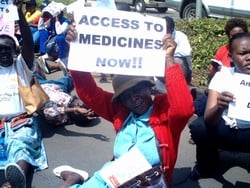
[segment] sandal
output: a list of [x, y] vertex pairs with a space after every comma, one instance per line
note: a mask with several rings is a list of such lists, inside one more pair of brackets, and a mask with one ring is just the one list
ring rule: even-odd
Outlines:
[[84, 180], [85, 181], [87, 180], [89, 176], [87, 172], [82, 170], [76, 169], [70, 166], [66, 165], [62, 165], [62, 166], [57, 167], [53, 169], [53, 173], [58, 177], [62, 179], [61, 174], [64, 171], [68, 171], [76, 173], [80, 175]]

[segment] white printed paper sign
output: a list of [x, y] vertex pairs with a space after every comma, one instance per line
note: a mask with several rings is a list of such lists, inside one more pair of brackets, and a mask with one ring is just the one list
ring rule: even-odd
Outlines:
[[228, 116], [234, 118], [247, 121], [250, 121], [250, 75], [235, 73], [233, 76], [231, 87], [231, 91], [234, 95], [237, 101], [229, 104], [228, 112]]
[[114, 161], [109, 165], [100, 170], [100, 174], [101, 176], [104, 180], [111, 188], [115, 188], [131, 179], [136, 176], [148, 170], [152, 167], [146, 159], [138, 148], [134, 148], [119, 158]]
[[63, 11], [64, 8], [66, 8], [66, 4], [65, 6], [64, 4], [60, 2], [55, 2], [53, 1], [49, 3], [42, 11], [42, 13], [44, 12], [48, 12], [53, 16], [51, 17], [55, 17], [62, 11]]
[[165, 64], [165, 54], [162, 48], [161, 42], [166, 32], [166, 23], [164, 19], [157, 17], [147, 16], [134, 12], [130, 12], [89, 7], [80, 7], [79, 11], [75, 10], [74, 15], [77, 26], [77, 40], [70, 45], [70, 50], [68, 68], [74, 70], [90, 72], [97, 72], [117, 74], [137, 75], [160, 76], [164, 76]]

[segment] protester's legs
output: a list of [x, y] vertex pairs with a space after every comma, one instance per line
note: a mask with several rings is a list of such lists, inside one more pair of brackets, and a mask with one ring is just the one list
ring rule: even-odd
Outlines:
[[40, 46], [39, 50], [41, 54], [45, 54], [46, 52], [46, 48], [45, 43], [48, 39], [49, 35], [49, 32], [47, 30], [43, 29], [44, 30], [39, 30], [39, 36]]
[[33, 40], [35, 45], [39, 44], [39, 32], [37, 28], [35, 27], [30, 27], [31, 32], [33, 37]]
[[[5, 126], [5, 141], [7, 148], [7, 155], [8, 157], [7, 162], [11, 166], [5, 171], [8, 176], [13, 182], [18, 180], [21, 177], [20, 174], [15, 166], [10, 164], [17, 164], [22, 170], [27, 180], [31, 179], [32, 181], [33, 171], [35, 167], [38, 171], [44, 169], [48, 167], [47, 162], [46, 154], [45, 153], [45, 149], [42, 140], [41, 131], [38, 124], [38, 117], [34, 117], [29, 119], [29, 123], [23, 127], [20, 128], [14, 131], [11, 128], [10, 124], [8, 122]], [[27, 184], [30, 181], [26, 181]], [[12, 169], [13, 171], [15, 173], [12, 173]]]
[[67, 57], [69, 52], [69, 46], [65, 39], [65, 35], [61, 34], [59, 35], [57, 35], [56, 39], [58, 46], [58, 58], [62, 59]]
[[26, 188], [30, 188], [32, 187], [32, 183], [34, 171], [34, 167], [25, 161], [23, 160], [19, 160], [17, 164], [20, 166], [24, 173], [26, 178]]
[[189, 126], [192, 137], [196, 145], [196, 157], [197, 163], [196, 167], [200, 174], [200, 175], [204, 177], [212, 175], [219, 166], [219, 154], [218, 149], [221, 149], [229, 151], [250, 152], [250, 129], [233, 129], [228, 126], [226, 126], [224, 121], [222, 118], [216, 126], [208, 126], [210, 125], [205, 126], [203, 117], [199, 117], [198, 119], [192, 122]]
[[39, 36], [39, 31], [38, 30], [34, 32], [33, 35], [33, 40], [35, 45], [40, 45]]
[[235, 129], [225, 125], [224, 120], [221, 120], [221, 121], [215, 132], [214, 130], [214, 135], [219, 148], [225, 150], [232, 151], [245, 152], [249, 153], [250, 151], [250, 129]]
[[196, 163], [197, 161], [196, 167], [198, 171], [201, 176], [208, 176], [212, 173], [218, 168], [219, 162], [219, 155], [217, 146], [216, 146], [214, 138], [210, 136], [209, 132], [204, 122], [204, 117], [198, 117], [197, 119], [190, 123], [189, 127], [190, 129], [191, 136], [194, 141], [196, 145]]

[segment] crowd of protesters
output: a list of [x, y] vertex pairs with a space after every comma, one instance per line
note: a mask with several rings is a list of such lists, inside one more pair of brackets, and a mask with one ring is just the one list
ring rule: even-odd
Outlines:
[[[107, 120], [113, 124], [116, 135], [114, 145], [113, 160], [106, 163], [89, 178], [87, 172], [70, 167], [60, 166], [53, 170], [55, 174], [64, 180], [59, 188], [74, 187], [110, 187], [100, 174], [102, 170], [133, 149], [138, 149], [153, 167], [160, 166], [168, 186], [173, 187], [173, 173], [178, 153], [178, 149], [181, 133], [193, 115], [198, 114], [199, 118], [191, 122], [189, 126], [192, 138], [196, 147], [196, 156], [197, 163], [192, 170], [189, 177], [193, 180], [210, 177], [214, 175], [219, 166], [220, 162], [218, 149], [226, 149], [232, 151], [238, 151], [249, 152], [249, 121], [235, 117], [228, 117], [228, 109], [231, 103], [235, 103], [236, 99], [234, 93], [224, 83], [227, 79], [232, 81], [236, 73], [249, 75], [250, 47], [250, 37], [247, 24], [243, 19], [229, 19], [225, 27], [225, 31], [229, 39], [229, 43], [220, 48], [214, 58], [222, 62], [220, 67], [210, 68], [209, 78], [211, 82], [208, 88], [208, 93], [201, 105], [196, 99], [190, 88], [192, 82], [191, 47], [186, 35], [176, 30], [173, 19], [169, 17], [164, 17], [169, 32], [162, 36], [162, 48], [165, 53], [165, 70], [164, 77], [160, 78], [164, 92], [154, 92], [156, 83], [152, 77], [142, 76], [113, 75], [111, 80], [114, 92], [105, 91], [97, 85], [91, 73], [72, 70], [68, 70], [67, 65], [70, 43], [76, 39], [76, 30], [73, 17], [65, 15], [64, 6], [60, 6], [56, 11], [49, 11], [50, 1], [40, 9], [35, 0], [24, 2], [12, 2], [17, 7], [19, 19], [15, 24], [15, 35], [0, 34], [0, 82], [4, 89], [0, 89], [0, 105], [9, 107], [0, 111], [0, 138], [4, 140], [4, 146], [6, 154], [6, 160], [0, 168], [4, 169], [6, 182], [0, 187], [32, 187], [32, 177], [34, 172], [48, 168], [48, 163], [39, 123], [37, 116], [27, 115], [18, 91], [18, 84], [14, 78], [17, 74], [24, 84], [28, 85], [29, 80], [35, 75], [44, 90], [50, 96], [50, 101], [42, 108], [37, 111], [38, 116], [43, 117], [47, 123], [53, 126], [62, 126], [66, 124], [77, 124], [84, 126], [99, 116]], [[99, 0], [95, 6], [100, 7], [130, 11], [129, 5], [121, 4], [116, 4], [112, 1]], [[49, 80], [46, 75], [55, 71], [63, 71], [63, 76], [58, 79]], [[107, 82], [106, 75], [102, 73], [101, 82]], [[76, 90], [76, 95], [71, 94], [72, 90]], [[237, 134], [237, 140], [234, 139]], [[23, 77], [27, 76], [28, 80]]]

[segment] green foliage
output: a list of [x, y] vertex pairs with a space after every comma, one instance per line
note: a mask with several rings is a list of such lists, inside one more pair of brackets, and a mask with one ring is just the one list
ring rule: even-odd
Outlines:
[[[207, 18], [203, 19], [194, 19], [190, 21], [184, 20], [176, 20], [176, 29], [182, 31], [187, 34], [191, 44], [192, 50], [192, 63], [193, 73], [196, 74], [196, 79], [200, 79], [197, 81], [201, 85], [207, 85], [207, 77], [208, 69], [210, 62], [214, 55], [217, 49], [222, 45], [227, 43], [228, 39], [224, 31], [224, 27], [226, 23], [227, 19], [220, 19]], [[249, 24], [250, 24], [250, 20], [247, 20]]]

